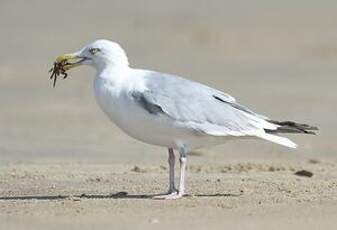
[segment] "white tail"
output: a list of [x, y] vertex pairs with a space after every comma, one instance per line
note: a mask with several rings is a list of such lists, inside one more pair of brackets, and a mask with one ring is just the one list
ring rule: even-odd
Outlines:
[[269, 141], [285, 146], [291, 148], [296, 148], [297, 146], [296, 144], [287, 138], [274, 135], [273, 135], [266, 133], [262, 133], [257, 135], [256, 136]]

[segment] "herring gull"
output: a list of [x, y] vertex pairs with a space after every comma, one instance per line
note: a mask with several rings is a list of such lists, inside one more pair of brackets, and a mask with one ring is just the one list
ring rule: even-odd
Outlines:
[[[75, 66], [86, 65], [92, 66], [97, 70], [94, 82], [94, 91], [97, 102], [106, 115], [121, 129], [131, 137], [150, 144], [166, 147], [168, 151], [169, 175], [169, 191], [163, 195], [153, 197], [160, 199], [174, 199], [181, 198], [185, 192], [185, 174], [186, 162], [188, 153], [195, 149], [224, 143], [229, 140], [244, 139], [262, 139], [292, 148], [296, 148], [296, 144], [288, 139], [276, 135], [282, 133], [290, 133], [313, 134], [317, 128], [306, 124], [302, 124], [290, 121], [279, 122], [257, 113], [240, 104], [230, 95], [202, 84], [173, 75], [147, 70], [130, 68], [126, 53], [117, 43], [106, 40], [97, 40], [74, 53], [59, 56], [56, 60], [56, 67], [60, 65], [59, 73], [64, 73]], [[180, 169], [180, 178], [178, 190], [176, 187], [174, 173], [175, 157], [174, 150], [179, 151]]]

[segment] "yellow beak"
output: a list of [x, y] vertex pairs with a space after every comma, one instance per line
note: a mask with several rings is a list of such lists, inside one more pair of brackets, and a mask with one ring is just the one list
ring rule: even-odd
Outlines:
[[67, 71], [68, 70], [74, 67], [81, 65], [81, 64], [86, 58], [78, 56], [77, 54], [64, 54], [58, 57], [57, 56], [56, 62], [59, 63], [63, 63], [63, 69]]

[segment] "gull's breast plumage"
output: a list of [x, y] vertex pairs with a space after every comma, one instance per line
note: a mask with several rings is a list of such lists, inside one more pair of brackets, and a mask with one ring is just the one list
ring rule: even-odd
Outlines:
[[[138, 71], [138, 75], [132, 76], [127, 80], [124, 79], [121, 83], [114, 83], [110, 81], [111, 78], [96, 77], [94, 84], [95, 94], [96, 100], [102, 110], [118, 127], [130, 136], [146, 143], [178, 149], [182, 145], [186, 145], [185, 147], [191, 148], [200, 147], [200, 138], [206, 138], [198, 134], [174, 123], [169, 117], [152, 114], [140, 106], [134, 98], [132, 94], [136, 92], [138, 93], [147, 89], [143, 87], [142, 83], [144, 80], [142, 76]], [[128, 78], [127, 74], [121, 77]], [[214, 139], [209, 137], [208, 139]]]

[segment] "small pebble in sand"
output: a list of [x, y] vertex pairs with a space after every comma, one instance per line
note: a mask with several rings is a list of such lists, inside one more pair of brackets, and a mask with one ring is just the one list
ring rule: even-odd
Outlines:
[[165, 170], [166, 172], [167, 168], [167, 167], [162, 165], [160, 167], [161, 170]]
[[312, 177], [313, 175], [313, 173], [309, 171], [305, 170], [298, 170], [300, 171], [296, 171], [294, 174], [298, 176], [308, 177]]
[[134, 166], [131, 170], [131, 171], [139, 173], [143, 173], [147, 171], [144, 169], [142, 169], [138, 166]]
[[316, 159], [309, 159], [308, 162], [312, 164], [316, 164], [320, 163], [320, 161]]
[[268, 168], [269, 171], [274, 172], [275, 171], [275, 167], [271, 166]]

